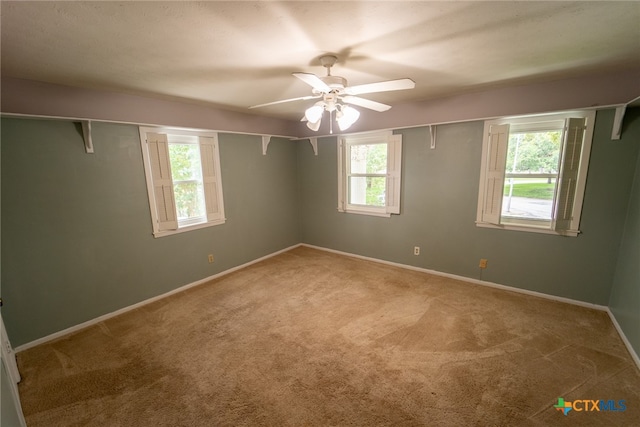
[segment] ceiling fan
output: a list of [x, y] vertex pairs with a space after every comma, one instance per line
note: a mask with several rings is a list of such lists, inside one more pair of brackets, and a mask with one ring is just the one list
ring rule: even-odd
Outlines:
[[[291, 74], [312, 87], [312, 95], [282, 100], [251, 106], [250, 109], [257, 108], [289, 102], [316, 99], [321, 99], [305, 111], [302, 121], [307, 121], [307, 126], [314, 131], [318, 130], [325, 111], [329, 111], [330, 117], [335, 110], [336, 120], [341, 131], [347, 130], [360, 116], [359, 111], [349, 105], [354, 105], [380, 112], [389, 110], [392, 106], [356, 96], [363, 94], [388, 91], [411, 89], [415, 88], [415, 82], [408, 78], [373, 83], [353, 86], [348, 86], [347, 81], [344, 77], [331, 75], [331, 68], [337, 61], [337, 57], [333, 55], [320, 56], [320, 62], [327, 70], [327, 76], [320, 77], [311, 73], [295, 72]], [[332, 133], [332, 124], [330, 120], [330, 132]]]

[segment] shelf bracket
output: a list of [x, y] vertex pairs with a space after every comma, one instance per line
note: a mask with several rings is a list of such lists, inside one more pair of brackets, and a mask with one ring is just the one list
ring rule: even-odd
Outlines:
[[430, 147], [431, 149], [435, 149], [436, 147], [436, 126], [434, 125], [429, 125], [430, 139]]
[[318, 155], [317, 138], [318, 137], [310, 137], [309, 140], [314, 152], [314, 155], [316, 156]]
[[263, 135], [262, 138], [262, 154], [265, 155], [267, 154], [267, 149], [271, 139], [271, 136], [269, 135]]
[[621, 136], [622, 126], [624, 117], [626, 110], [626, 105], [616, 107], [612, 131], [611, 140], [619, 140]]
[[91, 121], [87, 120], [81, 122], [83, 131], [83, 135], [85, 148], [86, 153], [94, 153], [94, 149], [92, 141], [91, 126]]

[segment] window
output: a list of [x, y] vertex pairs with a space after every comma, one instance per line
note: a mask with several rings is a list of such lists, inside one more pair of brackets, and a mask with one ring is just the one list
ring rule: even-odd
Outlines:
[[154, 236], [159, 237], [209, 226], [225, 223], [217, 137], [217, 133], [191, 131], [178, 129], [150, 128], [141, 127], [140, 132], [144, 163], [153, 227]]
[[579, 233], [580, 217], [592, 137], [595, 112], [582, 111], [485, 121], [479, 197], [478, 201], [477, 226], [483, 226], [575, 236]]
[[394, 135], [390, 132], [380, 132], [373, 134], [367, 134], [343, 137], [338, 139], [338, 166], [339, 174], [338, 178], [339, 190], [338, 211], [343, 212], [383, 216], [400, 213], [401, 163], [402, 135]]

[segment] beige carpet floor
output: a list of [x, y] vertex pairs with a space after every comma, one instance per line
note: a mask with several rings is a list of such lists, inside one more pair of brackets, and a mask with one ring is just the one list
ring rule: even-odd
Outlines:
[[[581, 425], [640, 426], [640, 374], [606, 313], [580, 307], [333, 254], [303, 246], [215, 280], [103, 322], [63, 338], [18, 353], [18, 360], [23, 379], [19, 387], [28, 426], [274, 426], [349, 425], [504, 426]], [[580, 403], [565, 416], [554, 408], [560, 396], [566, 400], [625, 400], [626, 411], [577, 411], [586, 405]]]

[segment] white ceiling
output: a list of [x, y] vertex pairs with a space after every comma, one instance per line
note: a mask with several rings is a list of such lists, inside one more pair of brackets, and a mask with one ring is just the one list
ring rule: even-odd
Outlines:
[[[297, 71], [325, 74], [317, 58], [327, 52], [339, 56], [332, 74], [343, 76], [353, 85], [407, 77], [416, 81], [416, 89], [367, 95], [363, 97], [391, 104], [431, 99], [491, 88], [590, 75], [616, 70], [640, 68], [640, 2], [378, 2], [366, 1], [344, 2], [61, 2], [1, 1], [2, 76], [129, 93], [174, 98], [245, 112], [252, 105], [310, 94], [310, 88], [290, 74]], [[310, 100], [252, 110], [252, 113], [298, 120]]]

